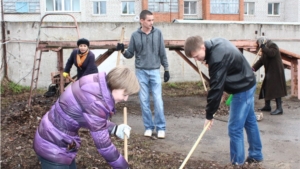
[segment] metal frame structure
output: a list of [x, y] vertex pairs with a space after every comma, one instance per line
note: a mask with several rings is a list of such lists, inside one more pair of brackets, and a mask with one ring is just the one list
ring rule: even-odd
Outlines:
[[[39, 28], [38, 35], [36, 41], [36, 48], [35, 55], [32, 72], [32, 77], [30, 91], [30, 96], [28, 102], [29, 107], [31, 104], [31, 100], [33, 93], [37, 88], [38, 77], [39, 75], [40, 65], [42, 57], [42, 53], [45, 52], [52, 51], [57, 52], [57, 67], [58, 71], [62, 72], [63, 70], [63, 54], [62, 47], [60, 46], [52, 48], [46, 47], [40, 47], [44, 45], [43, 44], [40, 39], [41, 29], [44, 28], [76, 28], [76, 29], [78, 37], [79, 39], [80, 35], [77, 23], [75, 17], [70, 14], [64, 13], [48, 13], [43, 16], [39, 24]], [[43, 26], [43, 22], [46, 17], [51, 15], [63, 15], [70, 16], [74, 21], [74, 26]], [[64, 88], [64, 81], [62, 80], [60, 82], [60, 92], [63, 92]], [[60, 73], [60, 79], [64, 79], [63, 78], [62, 73]]]
[[[287, 51], [283, 49], [280, 49], [281, 56], [283, 61], [284, 67], [291, 70], [291, 95], [300, 98], [300, 59], [300, 55]], [[90, 49], [107, 49], [107, 51], [101, 55], [98, 56], [95, 60], [96, 65], [98, 66], [106, 60], [115, 50], [116, 45], [120, 41], [116, 40], [98, 40], [96, 41], [90, 41]], [[46, 41], [42, 42], [42, 40], [37, 47], [37, 51], [44, 51], [48, 50], [59, 49], [59, 56], [62, 64], [62, 57], [63, 49], [68, 49], [73, 48], [77, 48], [76, 41]], [[169, 50], [173, 50], [183, 59], [198, 73], [200, 73], [196, 65], [192, 63], [190, 59], [185, 56], [182, 51], [184, 50], [184, 40], [164, 40], [165, 48], [169, 48]], [[241, 52], [246, 51], [255, 54], [257, 53], [257, 47], [256, 40], [230, 40]], [[202, 72], [201, 72], [205, 80], [209, 82], [209, 77]], [[129, 41], [124, 41], [125, 48], [127, 48]], [[62, 80], [60, 86], [62, 92], [63, 90], [63, 85]], [[63, 70], [61, 65], [59, 70]], [[61, 77], [62, 79], [62, 74]]]

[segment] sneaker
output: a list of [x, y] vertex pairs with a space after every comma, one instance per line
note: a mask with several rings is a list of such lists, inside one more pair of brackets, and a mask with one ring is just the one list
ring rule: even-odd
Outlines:
[[162, 139], [165, 138], [165, 131], [161, 130], [159, 130], [157, 136], [157, 137]]
[[146, 130], [144, 133], [144, 136], [149, 137], [153, 136], [152, 135], [152, 130], [148, 130], [150, 129]]
[[246, 161], [244, 162], [247, 162], [248, 164], [255, 163], [259, 163], [263, 161], [261, 160], [257, 160], [253, 158], [247, 157]]

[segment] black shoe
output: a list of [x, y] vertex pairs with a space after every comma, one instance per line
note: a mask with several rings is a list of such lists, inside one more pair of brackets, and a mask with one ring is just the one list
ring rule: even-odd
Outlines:
[[257, 109], [260, 111], [271, 111], [270, 100], [265, 100], [265, 106], [263, 108]]
[[283, 112], [281, 98], [276, 98], [276, 106], [277, 106], [275, 111], [274, 111], [269, 114], [274, 115], [279, 115], [283, 114]]
[[261, 160], [257, 160], [253, 158], [247, 157], [246, 161], [244, 162], [247, 162], [249, 164], [255, 163], [259, 163], [263, 161]]
[[265, 106], [262, 108], [257, 109], [260, 111], [271, 111], [271, 107], [269, 106]]

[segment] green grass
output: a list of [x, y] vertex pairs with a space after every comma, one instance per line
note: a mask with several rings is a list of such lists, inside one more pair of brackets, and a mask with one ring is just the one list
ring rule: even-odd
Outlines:
[[[12, 83], [14, 82], [9, 82], [8, 87], [8, 89], [12, 91], [14, 95], [15, 94], [18, 94], [26, 91], [30, 91], [30, 87], [28, 86], [22, 86], [18, 84]], [[1, 89], [1, 93], [4, 92], [4, 88], [2, 92], [2, 87]]]

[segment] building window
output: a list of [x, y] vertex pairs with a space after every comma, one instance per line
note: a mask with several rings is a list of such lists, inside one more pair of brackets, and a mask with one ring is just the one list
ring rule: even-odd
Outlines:
[[123, 1], [122, 4], [122, 14], [135, 14], [135, 2], [133, 1]]
[[17, 0], [3, 0], [3, 7], [4, 13], [40, 13], [40, 0], [21, 0], [23, 1]]
[[80, 0], [46, 0], [46, 11], [52, 11], [69, 12], [75, 12], [80, 11]]
[[178, 0], [148, 0], [148, 10], [154, 12], [178, 12]]
[[106, 14], [106, 1], [94, 1], [93, 4], [93, 14], [99, 15], [103, 15]]
[[195, 1], [184, 1], [184, 14], [187, 15], [194, 15], [196, 14], [197, 6], [197, 2]]
[[213, 14], [239, 14], [239, 0], [211, 0], [210, 3], [210, 13]]
[[255, 7], [255, 3], [253, 2], [245, 2], [244, 5], [244, 14], [247, 15], [254, 15]]
[[279, 11], [280, 3], [268, 3], [268, 15], [279, 15]]

